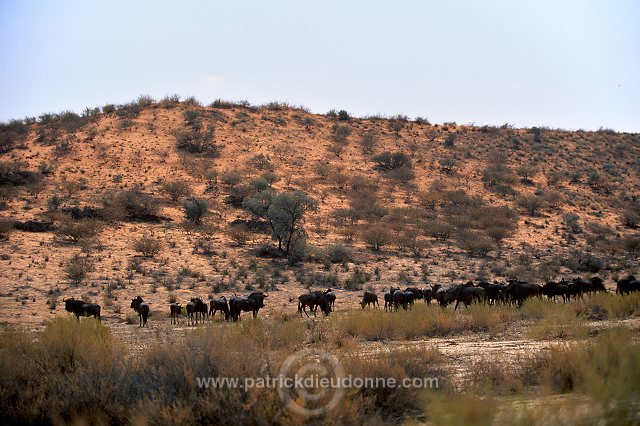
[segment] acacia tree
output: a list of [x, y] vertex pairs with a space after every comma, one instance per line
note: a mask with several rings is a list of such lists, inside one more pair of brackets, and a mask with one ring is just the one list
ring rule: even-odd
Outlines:
[[278, 248], [288, 255], [296, 236], [304, 234], [303, 222], [305, 213], [309, 211], [313, 211], [317, 209], [317, 202], [302, 191], [297, 191], [286, 193], [278, 193], [272, 190], [265, 190], [246, 198], [243, 202], [243, 207], [254, 215], [267, 221], [271, 231], [272, 236], [278, 243]]

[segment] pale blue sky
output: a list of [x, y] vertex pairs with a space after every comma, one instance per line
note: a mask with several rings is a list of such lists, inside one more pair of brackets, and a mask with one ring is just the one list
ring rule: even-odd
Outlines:
[[234, 100], [245, 99], [257, 104], [275, 100], [304, 105], [316, 113], [343, 108], [356, 115], [381, 113], [428, 117], [432, 122], [452, 121], [481, 124], [545, 125], [570, 129], [608, 127], [624, 131], [640, 131], [640, 0], [564, 1], [558, 0], [416, 1], [157, 1], [38, 1], [0, 0], [0, 120], [62, 111], [129, 101], [144, 93], [159, 99], [168, 94], [192, 95], [206, 103], [218, 98]]

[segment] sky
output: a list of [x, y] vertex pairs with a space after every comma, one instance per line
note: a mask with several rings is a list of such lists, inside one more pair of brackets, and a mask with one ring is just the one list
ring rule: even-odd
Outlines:
[[401, 114], [428, 118], [432, 123], [451, 122], [480, 125], [509, 123], [519, 127], [539, 126], [595, 130], [602, 126], [620, 131], [640, 132], [640, 1], [636, 0], [457, 0], [427, 1], [327, 0], [215, 1], [121, 0], [98, 1], [76, 0], [0, 0], [0, 121], [68, 110], [81, 112], [84, 108], [131, 101], [144, 93], [158, 99], [170, 94], [195, 97], [206, 105], [216, 99], [247, 100], [255, 105], [277, 100], [304, 106], [320, 114], [333, 109], [344, 109], [357, 116]]

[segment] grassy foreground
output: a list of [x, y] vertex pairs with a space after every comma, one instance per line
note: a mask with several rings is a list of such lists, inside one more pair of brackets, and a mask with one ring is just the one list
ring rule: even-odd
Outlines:
[[[537, 300], [528, 302], [523, 309], [477, 306], [462, 314], [416, 304], [412, 312], [351, 311], [309, 323], [287, 315], [267, 320], [244, 321], [238, 324], [216, 324], [196, 330], [174, 341], [152, 342], [143, 355], [130, 353], [128, 347], [105, 326], [90, 319], [55, 318], [37, 333], [7, 328], [0, 333], [0, 410], [5, 424], [28, 424], [83, 422], [98, 424], [128, 423], [141, 424], [197, 424], [235, 421], [240, 424], [301, 424], [306, 423], [371, 424], [427, 421], [434, 424], [543, 424], [572, 423], [637, 424], [640, 420], [640, 348], [628, 328], [612, 328], [587, 339], [585, 312], [599, 305], [613, 318], [636, 314], [638, 299], [605, 296], [576, 304], [557, 305]], [[399, 381], [408, 377], [438, 377], [439, 389], [412, 389], [361, 388], [347, 389], [335, 409], [319, 417], [305, 418], [285, 408], [276, 388], [206, 389], [199, 387], [196, 377], [276, 377], [285, 358], [307, 347], [321, 348], [335, 355], [347, 373], [356, 377], [393, 377]], [[399, 348], [395, 341], [413, 338], [499, 330], [518, 320], [527, 325], [526, 334], [542, 338], [562, 339], [549, 350], [532, 351], [514, 359], [481, 357], [470, 363], [463, 380], [455, 381], [445, 358], [435, 347]], [[389, 340], [388, 350], [373, 357], [358, 350], [369, 340]]]

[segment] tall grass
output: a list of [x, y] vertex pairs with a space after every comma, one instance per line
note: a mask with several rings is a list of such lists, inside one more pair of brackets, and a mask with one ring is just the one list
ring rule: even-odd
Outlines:
[[453, 390], [443, 393], [427, 393], [424, 397], [424, 409], [429, 420], [435, 424], [520, 424], [524, 425], [543, 424], [638, 424], [640, 420], [640, 349], [627, 328], [606, 330], [589, 343], [566, 343], [507, 362], [503, 360], [485, 359], [473, 366], [470, 380], [462, 390]]
[[[307, 336], [306, 323], [282, 316], [272, 321], [244, 321], [239, 324], [205, 327], [174, 341], [156, 342], [142, 354], [129, 353], [121, 341], [112, 335], [107, 327], [90, 319], [58, 318], [48, 323], [41, 333], [33, 333], [16, 330], [4, 330], [0, 336], [0, 409], [3, 424], [87, 423], [213, 424], [218, 423], [257, 424], [302, 424], [308, 420], [288, 410], [281, 400], [277, 388], [202, 388], [198, 386], [197, 377], [277, 377], [284, 359], [305, 345]], [[420, 411], [416, 389], [347, 389], [347, 395], [336, 409], [316, 422], [359, 424], [371, 418], [391, 418], [409, 410]], [[433, 349], [414, 351], [394, 349], [380, 357], [365, 358], [352, 353], [336, 352], [347, 373], [357, 377], [430, 377], [441, 373], [439, 353]]]
[[434, 305], [419, 304], [414, 305], [411, 310], [390, 313], [380, 310], [351, 311], [337, 314], [329, 320], [329, 327], [338, 334], [343, 333], [351, 337], [373, 341], [417, 339], [415, 338], [446, 336], [466, 332], [493, 332], [501, 330], [518, 317], [515, 309], [504, 306], [494, 306], [479, 305], [471, 306], [468, 310], [455, 312], [449, 309], [443, 309]]
[[547, 414], [523, 404], [514, 404], [514, 399], [546, 397], [563, 394], [580, 399], [594, 418], [617, 424], [631, 423], [640, 421], [640, 351], [629, 329], [608, 329], [589, 341], [553, 344], [550, 348], [513, 357], [482, 357], [468, 363], [467, 373], [459, 386], [450, 386], [445, 360], [435, 348], [410, 349], [388, 345], [379, 353], [366, 350], [366, 345], [356, 346], [356, 340], [396, 340], [482, 331], [499, 331], [516, 321], [534, 322], [532, 330], [545, 337], [568, 337], [566, 332], [560, 335], [551, 324], [560, 323], [579, 329], [585, 320], [575, 312], [575, 306], [531, 300], [523, 308], [476, 306], [459, 313], [433, 306], [415, 305], [411, 312], [388, 313], [381, 310], [349, 311], [308, 323], [290, 315], [203, 327], [173, 341], [153, 342], [142, 352], [129, 352], [123, 342], [111, 334], [107, 327], [91, 319], [57, 318], [49, 322], [43, 331], [36, 333], [7, 328], [0, 333], [0, 410], [3, 424], [81, 423], [172, 423], [191, 424], [236, 422], [242, 424], [273, 423], [300, 424], [308, 421], [285, 409], [275, 388], [229, 389], [199, 388], [196, 377], [276, 377], [283, 360], [300, 349], [319, 346], [336, 354], [348, 374], [358, 377], [437, 377], [442, 379], [440, 392], [403, 388], [349, 389], [335, 411], [313, 421], [320, 423], [359, 424], [366, 421], [386, 421], [423, 415], [437, 424], [470, 424], [480, 421], [498, 421], [505, 416], [520, 424], [550, 423], [565, 406], [563, 401]]
[[532, 298], [525, 302], [520, 313], [520, 318], [533, 320], [534, 324], [529, 328], [525, 334], [527, 337], [535, 339], [573, 339], [586, 337], [588, 329], [584, 317], [578, 314], [573, 306], [566, 304], [559, 304], [544, 299]]
[[640, 312], [640, 293], [634, 293], [625, 296], [601, 293], [597, 293], [590, 296], [581, 301], [575, 303], [577, 311], [589, 315], [593, 313], [602, 312], [605, 319], [625, 319], [637, 314]]

